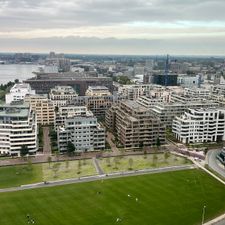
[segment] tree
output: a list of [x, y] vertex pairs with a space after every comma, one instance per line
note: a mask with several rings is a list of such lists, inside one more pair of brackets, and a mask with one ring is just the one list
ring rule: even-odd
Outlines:
[[60, 165], [60, 163], [54, 163], [52, 168], [54, 173], [54, 178], [57, 177], [57, 173], [59, 169]]
[[69, 161], [67, 159], [66, 164], [66, 169], [68, 172], [69, 166]]
[[161, 146], [161, 142], [159, 136], [157, 139], [156, 146], [157, 144], [157, 148], [159, 148]]
[[157, 154], [154, 154], [153, 157], [153, 166], [156, 166], [158, 158]]
[[55, 151], [56, 162], [57, 161], [59, 161], [59, 151]]
[[129, 165], [129, 169], [132, 170], [133, 168], [133, 158], [129, 158], [129, 162], [128, 160]]
[[57, 106], [55, 106], [55, 112], [57, 113], [59, 111], [59, 107]]
[[144, 150], [144, 159], [148, 158], [147, 157], [147, 152], [148, 151]]
[[77, 174], [80, 174], [81, 172], [81, 162], [82, 161], [78, 160], [78, 169]]
[[186, 165], [189, 161], [187, 157], [184, 157], [184, 162]]
[[123, 76], [118, 76], [114, 77], [116, 76], [113, 77], [113, 81], [115, 81], [121, 84], [132, 84], [132, 82], [130, 78], [126, 76], [121, 75]]
[[24, 146], [21, 146], [20, 153], [21, 158], [22, 157], [26, 156], [29, 152], [29, 150], [27, 146], [26, 145], [22, 145]]
[[118, 163], [118, 158], [116, 157], [114, 157], [114, 169], [118, 169], [118, 166], [117, 166], [119, 162]]
[[165, 153], [164, 151], [164, 161], [167, 162], [167, 160], [170, 156], [170, 154], [167, 150]]
[[51, 156], [48, 156], [47, 160], [49, 165], [49, 167], [50, 169], [50, 165], [52, 160]]
[[67, 151], [68, 155], [70, 155], [74, 153], [76, 149], [74, 145], [71, 141], [69, 141], [67, 147]]
[[57, 132], [53, 130], [51, 130], [49, 134], [50, 138], [51, 136], [52, 141], [56, 141], [57, 139]]
[[144, 145], [143, 141], [140, 141], [139, 144], [139, 148], [142, 150], [144, 146]]
[[43, 128], [40, 126], [38, 126], [38, 133], [39, 147], [42, 148], [43, 146]]
[[106, 163], [108, 167], [111, 167], [111, 164], [110, 157], [107, 157], [106, 159]]
[[30, 172], [33, 168], [31, 159], [30, 158], [27, 162], [27, 164], [28, 168], [27, 166], [28, 170], [30, 170]]
[[204, 150], [204, 154], [207, 155], [208, 150], [207, 146]]

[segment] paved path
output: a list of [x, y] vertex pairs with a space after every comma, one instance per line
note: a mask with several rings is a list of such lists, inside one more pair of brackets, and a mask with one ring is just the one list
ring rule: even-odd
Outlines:
[[93, 159], [93, 163], [98, 174], [101, 175], [105, 174], [101, 167], [100, 166], [97, 159], [96, 158], [95, 156]]
[[134, 176], [147, 174], [151, 174], [169, 172], [175, 171], [188, 170], [194, 169], [197, 167], [194, 165], [185, 165], [183, 166], [176, 166], [160, 168], [131, 171], [108, 174], [93, 176], [77, 178], [61, 180], [57, 181], [49, 181], [46, 183], [43, 182], [34, 184], [27, 185], [23, 185], [19, 187], [10, 188], [0, 189], [0, 193], [11, 192], [20, 191], [24, 190], [41, 188], [46, 187], [51, 187], [77, 183], [95, 181], [105, 179], [117, 178], [130, 176]]
[[119, 153], [120, 152], [118, 148], [117, 149], [116, 145], [112, 140], [114, 139], [115, 141], [115, 139], [114, 135], [110, 132], [107, 132], [107, 138], [106, 139], [109, 144], [111, 148], [112, 152], [117, 153]]
[[225, 214], [221, 215], [221, 216], [214, 219], [210, 221], [209, 221], [203, 225], [225, 225]]
[[207, 157], [207, 162], [210, 168], [219, 174], [223, 177], [225, 178], [225, 168], [216, 158], [216, 157], [221, 150], [210, 150], [209, 152], [208, 150]]
[[49, 127], [43, 127], [43, 154], [48, 155], [52, 154], [51, 153], [51, 141], [49, 135]]

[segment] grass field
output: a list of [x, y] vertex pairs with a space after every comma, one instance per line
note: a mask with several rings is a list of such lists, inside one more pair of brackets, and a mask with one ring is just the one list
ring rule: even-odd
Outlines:
[[[74, 161], [50, 163], [37, 164], [29, 165], [18, 166], [0, 167], [0, 188], [14, 187], [22, 185], [46, 181], [60, 180], [72, 178], [76, 178], [85, 176], [96, 175], [97, 173], [95, 168], [91, 159], [87, 160], [80, 160], [80, 164], [77, 160]], [[126, 171], [130, 169], [129, 163], [129, 159], [132, 158], [133, 162], [132, 167], [133, 170], [138, 170], [147, 168], [160, 167], [170, 166], [175, 165], [181, 165], [187, 163], [183, 158], [170, 155], [166, 160], [163, 154], [158, 154], [157, 159], [153, 159], [153, 155], [143, 156], [126, 156], [121, 158], [117, 157], [117, 162], [115, 168], [115, 162], [114, 158], [110, 158], [110, 165], [109, 167], [107, 159], [103, 159], [99, 160], [100, 165], [105, 173], [110, 173], [120, 171]]]
[[77, 159], [76, 161], [71, 161], [61, 162], [51, 163], [50, 166], [47, 163], [43, 164], [42, 168], [43, 170], [43, 180], [48, 181], [56, 180], [61, 179], [76, 178], [84, 176], [88, 176], [97, 174], [97, 173], [93, 164], [92, 160], [80, 160], [80, 163]]
[[19, 186], [22, 184], [27, 184], [34, 183], [42, 181], [42, 166], [41, 164], [37, 164], [35, 165], [29, 165], [17, 166], [1, 167], [0, 170], [0, 188], [4, 188], [9, 187]]
[[[150, 154], [146, 155], [141, 155], [117, 157], [103, 158], [99, 159], [99, 163], [101, 167], [105, 173], [110, 173], [119, 171], [138, 170], [149, 168], [156, 168], [170, 166], [183, 165], [189, 162], [185, 158], [176, 156], [172, 154], [166, 154], [168, 155], [160, 154]], [[131, 160], [132, 162], [129, 161]]]
[[80, 160], [80, 167], [78, 161], [75, 161], [51, 163], [50, 164], [46, 163], [38, 164], [16, 166], [0, 167], [0, 188], [4, 188], [20, 186], [20, 185], [29, 184], [46, 181], [60, 180], [70, 178], [78, 178], [76, 177], [95, 175], [96, 171], [94, 166], [91, 160]]
[[[38, 225], [112, 225], [116, 224], [133, 225], [193, 225], [201, 223], [202, 211], [203, 206], [206, 205], [206, 220], [211, 219], [225, 212], [225, 190], [224, 186], [200, 170], [190, 170], [186, 171], [182, 171], [122, 178], [99, 181], [47, 188], [36, 189], [9, 193], [0, 193], [0, 225], [23, 225], [28, 224], [27, 213]], [[116, 223], [117, 218], [122, 219]]]

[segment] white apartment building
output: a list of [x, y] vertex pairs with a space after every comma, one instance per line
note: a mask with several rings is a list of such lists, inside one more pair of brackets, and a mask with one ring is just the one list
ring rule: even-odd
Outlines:
[[176, 94], [172, 93], [170, 99], [170, 103], [182, 103], [184, 104], [188, 102], [196, 102], [207, 101], [207, 99], [199, 97], [191, 96], [183, 94], [181, 95]]
[[35, 112], [37, 116], [37, 123], [43, 125], [45, 125], [54, 124], [55, 120], [55, 108], [52, 102], [47, 97], [39, 95], [27, 95], [24, 100], [24, 102], [30, 104], [31, 107], [34, 112], [35, 110]]
[[60, 152], [66, 152], [67, 150], [68, 142], [70, 141], [74, 144], [76, 151], [80, 152], [85, 151], [103, 150], [105, 147], [105, 128], [104, 128], [97, 122], [97, 118], [94, 116], [92, 112], [87, 110], [87, 108], [86, 107], [86, 111], [84, 115], [83, 112], [79, 115], [70, 116], [66, 118], [63, 126], [59, 127], [57, 132], [58, 134], [58, 147]]
[[85, 95], [88, 96], [110, 96], [111, 94], [108, 88], [104, 86], [89, 86], [87, 90], [86, 91]]
[[201, 108], [219, 107], [219, 104], [214, 102], [215, 101], [188, 101], [190, 102], [182, 103], [159, 103], [155, 105], [151, 108], [150, 109], [151, 114], [155, 116], [161, 120], [166, 126], [168, 128], [172, 127], [172, 123], [174, 118], [181, 115], [187, 110], [190, 108], [196, 109]]
[[140, 85], [127, 85], [119, 86], [118, 89], [118, 95], [124, 97], [124, 99], [132, 100], [136, 100], [141, 97], [144, 96], [148, 96], [154, 98], [162, 99], [165, 102], [170, 102], [170, 97], [171, 93], [183, 93], [184, 91], [182, 87], [165, 87], [160, 85], [150, 84], [144, 84]]
[[150, 84], [145, 84], [147, 85], [127, 85], [119, 86], [118, 89], [118, 95], [124, 96], [125, 99], [131, 100], [135, 100], [142, 96], [146, 96], [153, 88], [154, 87]]
[[153, 107], [154, 105], [159, 103], [163, 103], [163, 98], [158, 98], [143, 96], [139, 98], [138, 98], [136, 102], [140, 105], [144, 107], [149, 108]]
[[189, 76], [185, 74], [184, 75], [182, 74], [183, 75], [178, 75], [178, 81], [177, 81], [180, 86], [185, 87], [191, 87], [189, 88], [195, 87], [199, 87], [200, 85], [201, 79], [200, 81], [200, 76], [198, 75], [193, 76]]
[[10, 90], [10, 92], [5, 95], [6, 104], [10, 104], [12, 102], [17, 102], [23, 100], [26, 95], [29, 94], [33, 95], [35, 94], [35, 90], [32, 90], [29, 84], [25, 83], [17, 83], [19, 84], [15, 84]]
[[211, 88], [213, 94], [222, 95], [224, 95], [225, 97], [225, 85], [213, 85]]
[[185, 94], [192, 97], [198, 97], [207, 99], [210, 98], [211, 94], [211, 91], [207, 89], [203, 88], [185, 88]]
[[74, 89], [70, 86], [56, 86], [56, 87], [50, 90], [49, 97], [55, 107], [57, 106], [58, 107], [66, 105], [71, 101], [75, 99], [78, 95]]
[[30, 105], [4, 105], [0, 106], [0, 154], [7, 155], [20, 156], [20, 151], [22, 146], [27, 146], [30, 154], [35, 154], [38, 149], [37, 134], [37, 123], [36, 116], [29, 106]]
[[209, 108], [207, 109], [190, 109], [181, 116], [174, 119], [172, 128], [173, 132], [178, 140], [185, 144], [194, 143], [210, 142], [225, 141], [225, 109], [213, 108]]
[[70, 118], [76, 116], [85, 116], [87, 113], [87, 107], [83, 106], [79, 106], [69, 105], [67, 106], [62, 106], [58, 108], [58, 112], [56, 113], [55, 122], [55, 128], [57, 131], [58, 127], [59, 127], [64, 125], [67, 118]]

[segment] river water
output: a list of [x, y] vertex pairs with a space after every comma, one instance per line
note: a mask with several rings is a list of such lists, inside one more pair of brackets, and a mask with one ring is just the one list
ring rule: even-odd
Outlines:
[[25, 80], [34, 76], [35, 75], [31, 73], [38, 70], [38, 65], [22, 64], [12, 64], [8, 65], [8, 64], [6, 65], [0, 65], [0, 84], [4, 84], [10, 81], [15, 81], [13, 80], [18, 79], [21, 81]]

